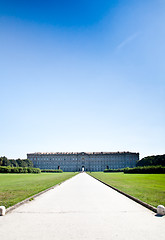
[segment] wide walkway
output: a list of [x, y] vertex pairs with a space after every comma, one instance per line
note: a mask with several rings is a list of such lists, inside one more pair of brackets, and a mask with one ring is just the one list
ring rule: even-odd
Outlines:
[[149, 240], [164, 239], [165, 235], [165, 217], [157, 217], [154, 213], [138, 204], [115, 191], [91, 177], [85, 173], [81, 173], [70, 179], [59, 186], [38, 197], [34, 200], [23, 205], [9, 213], [3, 217], [0, 217], [0, 240], [68, 240], [95, 240], [99, 239], [108, 240], [121, 240], [125, 239], [136, 240]]

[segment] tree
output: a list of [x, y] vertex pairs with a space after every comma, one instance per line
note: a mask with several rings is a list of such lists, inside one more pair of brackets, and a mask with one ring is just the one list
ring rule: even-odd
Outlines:
[[4, 156], [5, 157], [1, 157], [2, 165], [3, 166], [10, 166], [10, 161]]
[[0, 157], [0, 166], [4, 166], [19, 167], [28, 167], [32, 168], [33, 166], [33, 162], [28, 159], [16, 159], [18, 160], [10, 159], [11, 160], [7, 159], [4, 155], [4, 157]]
[[0, 166], [2, 166], [2, 161], [3, 163], [2, 157], [0, 157]]
[[17, 164], [16, 160], [11, 159], [9, 160], [12, 167], [18, 167], [18, 162]]
[[153, 166], [160, 165], [165, 166], [165, 154], [163, 155], [148, 156], [143, 158], [137, 162], [137, 166]]

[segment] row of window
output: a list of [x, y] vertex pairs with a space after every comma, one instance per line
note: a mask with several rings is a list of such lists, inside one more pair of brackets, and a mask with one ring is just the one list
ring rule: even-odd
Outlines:
[[98, 160], [97, 161], [109, 159], [110, 160], [116, 160], [116, 159], [120, 160], [124, 160], [125, 158], [128, 159], [132, 159], [129, 157], [121, 156], [115, 157], [117, 156], [108, 156], [104, 157], [96, 157], [81, 159], [83, 158], [78, 159], [73, 157], [74, 158], [68, 157], [69, 158], [65, 157], [67, 158], [63, 157], [35, 157], [30, 159], [33, 160], [70, 160], [68, 161], [73, 160], [73, 161], [76, 160], [82, 161], [83, 160], [87, 161], [91, 160], [89, 161], [93, 160], [92, 161]]

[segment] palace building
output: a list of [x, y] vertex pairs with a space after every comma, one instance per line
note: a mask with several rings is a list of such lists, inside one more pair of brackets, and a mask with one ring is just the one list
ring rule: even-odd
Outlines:
[[125, 152], [63, 152], [47, 153], [38, 152], [36, 153], [31, 153], [27, 154], [27, 158], [33, 162], [34, 167], [42, 169], [61, 169], [65, 172], [86, 171], [104, 171], [104, 169], [119, 169], [129, 167], [135, 167], [136, 163], [139, 159], [139, 153]]

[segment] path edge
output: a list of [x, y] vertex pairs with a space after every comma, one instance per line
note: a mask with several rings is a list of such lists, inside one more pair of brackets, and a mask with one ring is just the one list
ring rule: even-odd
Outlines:
[[6, 214], [12, 211], [22, 205], [28, 202], [32, 199], [32, 200], [45, 193], [48, 192], [48, 191], [53, 189], [57, 187], [67, 181], [78, 175], [79, 173], [75, 175], [70, 178], [67, 179], [55, 185], [40, 192], [25, 199], [20, 202], [19, 202], [12, 206], [6, 209]]
[[93, 176], [91, 176], [91, 175], [87, 173], [87, 174], [100, 182], [116, 191], [127, 197], [143, 206], [156, 213], [157, 213], [157, 208], [155, 208], [155, 207], [140, 200], [139, 199], [132, 196], [112, 186]]

